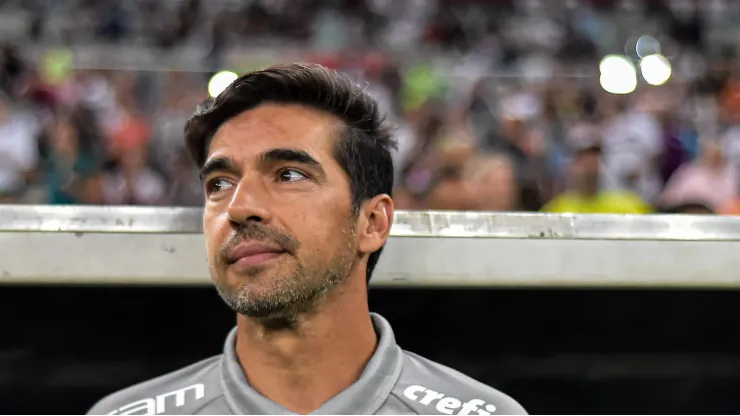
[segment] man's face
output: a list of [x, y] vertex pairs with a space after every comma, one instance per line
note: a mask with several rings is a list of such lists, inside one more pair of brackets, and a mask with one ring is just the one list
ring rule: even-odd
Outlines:
[[348, 276], [357, 252], [355, 216], [352, 212], [349, 182], [345, 173], [334, 159], [333, 150], [337, 139], [339, 122], [330, 115], [302, 106], [265, 104], [237, 116], [222, 125], [213, 137], [203, 169], [203, 180], [206, 194], [204, 229], [210, 271], [218, 291], [227, 304], [239, 314], [259, 318], [286, 318], [311, 310], [324, 295]]
[[585, 151], [576, 156], [573, 165], [574, 184], [579, 191], [586, 192], [592, 192], [598, 185], [600, 166], [600, 153], [593, 151]]

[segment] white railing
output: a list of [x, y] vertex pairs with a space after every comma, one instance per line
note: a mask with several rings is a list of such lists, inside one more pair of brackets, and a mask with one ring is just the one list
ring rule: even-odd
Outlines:
[[[391, 236], [372, 281], [373, 286], [456, 287], [740, 287], [740, 217], [696, 216], [553, 215], [549, 214], [453, 212], [401, 212], [397, 213]], [[0, 205], [0, 284], [126, 284], [209, 285], [199, 209], [172, 208], [64, 206], [26, 206]]]

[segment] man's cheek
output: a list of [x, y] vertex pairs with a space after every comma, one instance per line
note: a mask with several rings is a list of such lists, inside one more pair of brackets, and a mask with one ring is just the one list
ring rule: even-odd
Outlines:
[[203, 230], [206, 237], [205, 242], [206, 254], [208, 262], [213, 265], [217, 263], [219, 258], [219, 253], [221, 249], [222, 241], [219, 237], [218, 233], [212, 231], [207, 228]]

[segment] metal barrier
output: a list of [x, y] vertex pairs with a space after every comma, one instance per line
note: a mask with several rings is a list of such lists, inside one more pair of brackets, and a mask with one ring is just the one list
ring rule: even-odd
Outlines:
[[[457, 287], [740, 287], [740, 218], [700, 216], [553, 215], [549, 214], [459, 212], [419, 212], [399, 211], [396, 216], [391, 236], [372, 280], [372, 286]], [[210, 283], [205, 258], [200, 209], [185, 208], [62, 206], [28, 206], [0, 205], [0, 284], [206, 285]]]

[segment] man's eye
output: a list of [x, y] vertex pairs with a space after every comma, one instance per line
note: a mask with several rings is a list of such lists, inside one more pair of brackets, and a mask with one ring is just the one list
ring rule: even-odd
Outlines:
[[307, 178], [307, 176], [299, 171], [292, 169], [281, 169], [278, 173], [278, 178], [280, 182], [294, 182], [302, 180]]
[[231, 182], [224, 178], [216, 178], [211, 180], [207, 183], [206, 190], [208, 194], [212, 193], [222, 191], [227, 189], [232, 186]]

